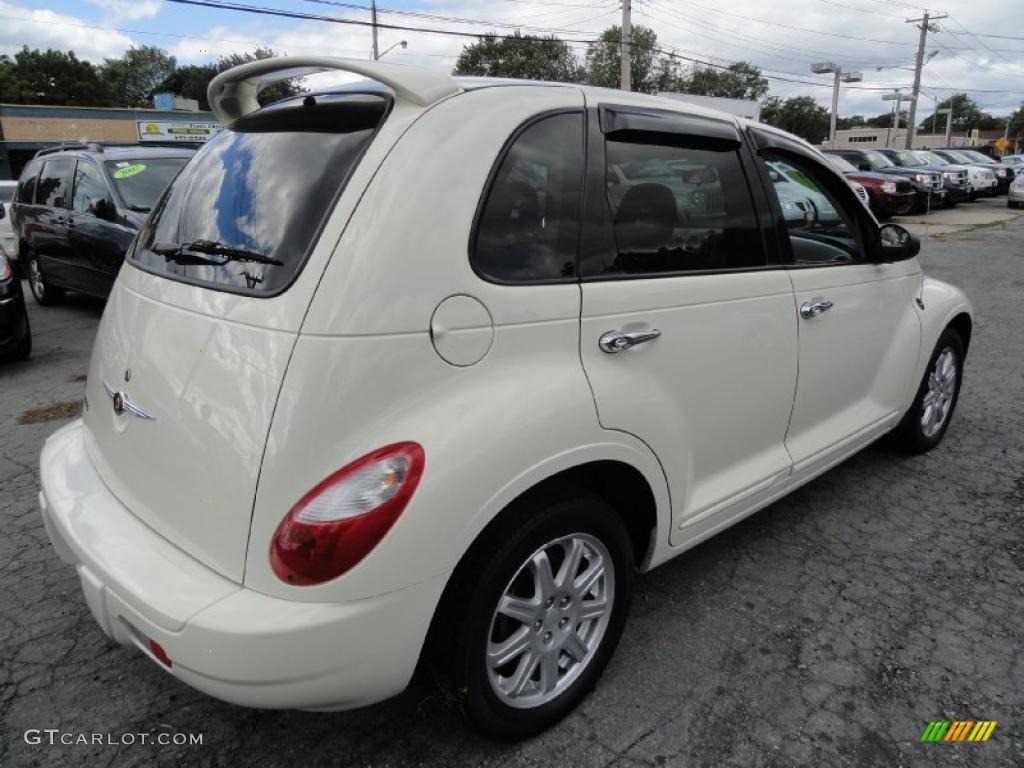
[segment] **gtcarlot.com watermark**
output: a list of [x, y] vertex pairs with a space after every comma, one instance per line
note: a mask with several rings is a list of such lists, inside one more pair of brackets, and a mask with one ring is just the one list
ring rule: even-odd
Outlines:
[[160, 730], [153, 732], [91, 733], [65, 731], [47, 728], [48, 729], [29, 729], [24, 732], [24, 742], [30, 745], [66, 746], [82, 745], [117, 746], [146, 745], [159, 745], [194, 746], [203, 744], [203, 733], [188, 733]]

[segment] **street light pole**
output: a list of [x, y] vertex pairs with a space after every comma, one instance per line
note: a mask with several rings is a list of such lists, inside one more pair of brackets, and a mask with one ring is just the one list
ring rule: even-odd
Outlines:
[[886, 143], [886, 148], [888, 148], [893, 137], [893, 132], [898, 131], [901, 106], [903, 99], [903, 95], [900, 89], [896, 89], [894, 93], [886, 94], [881, 97], [884, 101], [896, 101], [893, 117], [892, 127], [887, 134]]
[[631, 90], [631, 0], [622, 0], [622, 16], [620, 50], [621, 61], [620, 68], [620, 89], [627, 91]]
[[844, 72], [840, 66], [828, 61], [816, 63], [811, 66], [812, 73], [819, 74], [834, 73], [834, 82], [830, 121], [829, 142], [830, 147], [834, 149], [836, 144], [837, 120], [840, 82], [858, 82], [864, 79], [861, 72]]

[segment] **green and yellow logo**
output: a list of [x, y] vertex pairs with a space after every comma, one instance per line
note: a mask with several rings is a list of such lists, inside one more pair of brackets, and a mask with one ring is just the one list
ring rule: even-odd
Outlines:
[[923, 742], [960, 742], [965, 741], [976, 742], [987, 741], [997, 725], [997, 721], [930, 721], [919, 740]]

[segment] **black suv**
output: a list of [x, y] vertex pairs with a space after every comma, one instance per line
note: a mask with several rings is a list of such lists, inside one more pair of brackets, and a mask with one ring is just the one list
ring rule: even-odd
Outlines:
[[936, 171], [901, 167], [877, 150], [844, 149], [825, 150], [826, 154], [833, 154], [844, 158], [859, 170], [893, 175], [908, 179], [914, 186], [917, 194], [915, 206], [910, 213], [920, 213], [930, 208], [942, 207], [948, 203], [948, 195], [943, 186], [943, 175]]
[[19, 242], [19, 263], [26, 273], [36, 302], [46, 305], [61, 302], [67, 288], [105, 298], [109, 294], [129, 245], [160, 195], [194, 153], [192, 149], [88, 144], [44, 149], [37, 153], [22, 172], [12, 207], [12, 225]]

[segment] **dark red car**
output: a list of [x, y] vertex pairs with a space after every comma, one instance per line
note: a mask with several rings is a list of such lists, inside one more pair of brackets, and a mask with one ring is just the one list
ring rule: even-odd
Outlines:
[[905, 215], [911, 212], [915, 205], [916, 193], [914, 186], [910, 181], [885, 174], [861, 171], [843, 157], [830, 154], [826, 155], [835, 167], [849, 179], [857, 182], [864, 186], [867, 191], [871, 210], [879, 220], [887, 219], [895, 215]]

